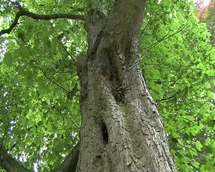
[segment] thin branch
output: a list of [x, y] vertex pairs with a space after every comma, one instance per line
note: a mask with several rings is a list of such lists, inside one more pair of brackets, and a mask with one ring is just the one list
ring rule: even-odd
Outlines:
[[48, 77], [45, 72], [41, 67], [38, 62], [37, 62], [32, 54], [28, 48], [28, 50], [29, 52], [34, 59], [34, 61], [39, 69], [40, 69], [43, 74], [47, 80], [48, 80], [59, 88], [63, 91], [67, 93], [70, 91], [68, 91], [63, 87]]
[[62, 91], [66, 93], [70, 92], [68, 91], [63, 87], [48, 77], [45, 72], [39, 64], [34, 56], [30, 50], [28, 46], [24, 40], [23, 40], [26, 46], [26, 47], [28, 50], [32, 58], [33, 62], [35, 62], [36, 65], [43, 74], [47, 80], [48, 80], [62, 90]]
[[[176, 80], [171, 82], [172, 81], [168, 81], [172, 83], [166, 88], [166, 90], [170, 88], [170, 87], [175, 85], [181, 78], [183, 74], [182, 72], [177, 78]], [[180, 71], [175, 72], [178, 74], [180, 72], [181, 66], [179, 70]], [[186, 69], [187, 69], [187, 68], [186, 67]]]
[[167, 35], [163, 38], [162, 38], [156, 42], [151, 45], [147, 47], [144, 47], [144, 49], [148, 50], [154, 47], [161, 42], [177, 34], [181, 32], [184, 28], [183, 27], [176, 32], [170, 35]]
[[[71, 65], [72, 63], [75, 67], [76, 66], [76, 62], [75, 58], [71, 55], [63, 45], [61, 41], [59, 39], [59, 42], [61, 46], [64, 50], [71, 58], [74, 62], [73, 64], [71, 61]], [[54, 31], [57, 35], [57, 31], [53, 28], [55, 27], [51, 27]]]
[[60, 166], [55, 169], [49, 172], [57, 172], [61, 171], [68, 172], [74, 172], [76, 171], [76, 167], [78, 162], [79, 155], [79, 151], [80, 143], [78, 142], [73, 148], [71, 152], [63, 162]]
[[166, 98], [160, 99], [158, 100], [159, 102], [168, 100], [173, 98], [179, 93], [181, 92], [179, 91], [177, 92], [171, 96]]
[[15, 18], [12, 24], [8, 29], [2, 30], [0, 32], [0, 36], [4, 34], [10, 34], [10, 33], [13, 29], [18, 23], [19, 18], [22, 16], [27, 16], [32, 18], [36, 20], [47, 20], [63, 18], [77, 20], [85, 20], [85, 17], [82, 15], [66, 14], [52, 14], [48, 15], [36, 14], [29, 11], [23, 8], [18, 4], [15, 5], [18, 5], [19, 10], [15, 17]]
[[92, 1], [90, 0], [88, 0], [88, 10], [90, 11], [92, 8]]

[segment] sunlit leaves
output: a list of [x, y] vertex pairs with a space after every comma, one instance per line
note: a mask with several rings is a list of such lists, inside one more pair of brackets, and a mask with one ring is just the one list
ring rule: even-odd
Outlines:
[[191, 165], [195, 167], [196, 168], [198, 168], [200, 163], [195, 161], [190, 163], [192, 164]]
[[196, 146], [197, 150], [201, 151], [202, 145], [200, 141], [196, 141]]
[[[214, 100], [214, 95], [212, 91], [213, 85], [215, 54], [209, 43], [207, 30], [205, 24], [199, 24], [197, 18], [192, 14], [191, 3], [187, 1], [162, 1], [158, 4], [150, 0], [147, 4], [145, 19], [145, 23], [143, 27], [141, 43], [141, 62], [143, 67], [143, 71], [147, 81], [147, 84], [154, 99], [158, 105], [168, 137], [173, 154], [176, 160], [176, 164], [179, 168], [179, 171], [193, 171], [193, 168], [198, 169], [206, 163], [205, 159], [211, 155], [206, 152], [206, 148], [203, 141], [208, 137], [214, 137], [214, 133], [215, 129], [213, 125], [214, 117]], [[195, 161], [192, 161], [190, 157], [194, 157]], [[201, 153], [205, 156], [200, 156]], [[205, 134], [207, 136], [201, 137]], [[205, 133], [211, 133], [208, 135]]]
[[[38, 171], [47, 171], [52, 167], [56, 167], [63, 159], [62, 155], [57, 157], [49, 153], [55, 151], [59, 153], [67, 155], [71, 150], [73, 146], [77, 142], [78, 138], [77, 134], [80, 126], [80, 118], [78, 100], [78, 96], [74, 95], [72, 100], [67, 100], [67, 93], [77, 84], [77, 77], [75, 63], [75, 59], [81, 51], [86, 51], [86, 33], [84, 32], [83, 23], [77, 22], [72, 23], [68, 20], [42, 21], [38, 21], [25, 17], [20, 17], [19, 24], [8, 37], [0, 40], [4, 41], [8, 51], [4, 54], [0, 64], [1, 78], [1, 94], [6, 96], [1, 96], [0, 117], [5, 125], [1, 127], [1, 133], [4, 133], [10, 127], [10, 133], [6, 135], [4, 142], [12, 155], [18, 154], [22, 149], [25, 153], [28, 162], [23, 164], [27, 167], [32, 168], [33, 163], [38, 163], [43, 160], [42, 168]], [[41, 1], [38, 4], [33, 1], [25, 1], [25, 7], [39, 14], [47, 14], [60, 12], [63, 13], [71, 13], [71, 6], [84, 7], [85, 2], [71, 2], [71, 3], [60, 1], [52, 1], [52, 3], [45, 1]], [[13, 126], [8, 122], [14, 119]], [[10, 148], [14, 144], [16, 145], [11, 151]], [[82, 14], [87, 13], [82, 10]], [[8, 118], [2, 116], [6, 114]], [[3, 24], [7, 27], [10, 25]], [[11, 18], [15, 17], [11, 14]], [[6, 11], [4, 14], [7, 15]]]

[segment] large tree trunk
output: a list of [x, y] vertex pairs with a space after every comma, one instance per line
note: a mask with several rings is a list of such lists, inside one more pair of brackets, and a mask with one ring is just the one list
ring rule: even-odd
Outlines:
[[82, 119], [82, 123], [80, 133], [80, 150], [79, 159], [77, 167], [77, 172], [94, 172], [98, 171], [105, 172], [114, 172], [141, 171], [158, 172], [177, 171], [172, 158], [164, 131], [157, 109], [147, 88], [140, 68], [138, 43], [139, 39], [139, 31], [143, 20], [145, 0], [116, 0], [113, 8], [107, 21], [99, 12], [93, 11], [93, 17], [88, 19], [85, 27], [88, 33], [88, 44], [89, 44], [87, 56], [81, 56], [77, 59], [78, 67], [78, 72], [81, 83], [81, 89], [80, 104]]

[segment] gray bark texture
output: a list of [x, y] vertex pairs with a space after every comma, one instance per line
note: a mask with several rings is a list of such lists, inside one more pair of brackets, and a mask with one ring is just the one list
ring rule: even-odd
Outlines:
[[81, 122], [79, 159], [76, 170], [78, 172], [170, 172], [177, 171], [174, 163], [157, 109], [149, 92], [142, 74], [139, 62], [139, 32], [143, 19], [145, 4], [145, 0], [116, 0], [108, 18], [107, 19], [101, 15], [94, 15], [90, 18], [88, 18], [85, 27], [88, 33], [88, 52], [86, 56], [80, 55], [77, 61], [77, 67], [81, 85], [80, 106], [82, 118]]

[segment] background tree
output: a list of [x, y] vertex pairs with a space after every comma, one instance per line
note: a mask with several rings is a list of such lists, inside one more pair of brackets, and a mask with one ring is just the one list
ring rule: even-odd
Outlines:
[[[146, 161], [153, 155], [157, 154], [156, 149], [147, 147], [155, 141], [156, 148], [162, 152], [167, 145], [160, 143], [164, 139], [161, 133], [163, 132], [155, 106], [138, 71], [138, 53], [140, 57], [140, 62], [147, 84], [160, 112], [178, 171], [192, 171], [200, 169], [202, 171], [211, 171], [214, 167], [214, 114], [213, 96], [210, 90], [213, 83], [214, 50], [210, 46], [205, 24], [198, 24], [198, 20], [192, 15], [192, 2], [184, 1], [147, 1], [144, 22], [141, 29], [139, 38], [138, 33], [143, 10], [142, 4], [131, 4], [126, 1], [113, 5], [113, 1], [100, 2], [74, 1], [70, 2], [40, 1], [36, 3], [31, 1], [22, 1], [21, 6], [17, 3], [1, 1], [1, 21], [2, 29], [6, 29], [12, 26], [10, 30], [2, 30], [0, 39], [2, 44], [1, 77], [1, 147], [2, 167], [8, 170], [6, 164], [13, 158], [23, 163], [21, 168], [33, 169], [33, 164], [37, 166], [38, 171], [47, 171], [51, 169], [62, 171], [70, 171], [76, 167], [79, 144], [74, 147], [80, 138], [77, 134], [81, 125], [78, 102], [79, 93], [82, 118], [81, 140], [85, 138], [80, 149], [79, 164], [83, 163], [81, 168], [86, 168], [88, 163], [88, 170], [94, 168], [104, 170], [114, 171], [132, 168], [142, 169], [140, 168], [150, 169], [152, 165]], [[202, 142], [195, 137], [203, 131], [209, 136]], [[174, 172], [171, 155], [164, 155], [170, 166]], [[197, 160], [197, 156], [203, 156], [208, 160], [200, 163]], [[13, 29], [13, 21], [19, 17], [18, 25]], [[10, 164], [9, 168], [19, 168], [19, 166]], [[137, 49], [138, 39], [140, 43], [139, 54]], [[140, 109], [133, 106], [138, 102]], [[202, 154], [201, 149], [208, 150]], [[77, 70], [80, 78], [78, 83]], [[143, 127], [143, 132], [137, 132]], [[159, 163], [154, 163], [157, 169]], [[10, 31], [9, 35], [3, 34]], [[82, 54], [88, 54], [87, 58]], [[163, 159], [161, 152], [161, 164]], [[91, 151], [89, 155], [84, 154]], [[154, 162], [155, 157], [151, 157]], [[119, 163], [120, 159], [124, 163]], [[62, 18], [57, 20], [50, 19]]]
[[215, 20], [215, 1], [213, 0], [211, 0], [209, 4], [205, 6], [199, 4], [204, 3], [204, 1], [197, 3], [196, 4], [197, 8], [198, 6], [198, 11], [196, 15], [200, 20], [201, 23], [206, 23], [208, 31], [209, 31], [211, 35], [210, 37], [210, 41], [213, 47], [214, 45], [215, 47], [215, 26], [214, 28]]

